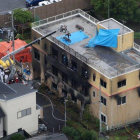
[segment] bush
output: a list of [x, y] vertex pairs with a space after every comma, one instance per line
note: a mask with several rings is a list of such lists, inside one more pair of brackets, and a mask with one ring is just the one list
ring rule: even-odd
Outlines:
[[25, 140], [25, 137], [20, 134], [15, 134], [11, 136], [10, 140]]
[[67, 103], [67, 108], [69, 108], [76, 113], [79, 114], [81, 110], [80, 109], [77, 104], [72, 102], [72, 101], [69, 100]]
[[89, 109], [89, 105], [86, 105], [83, 115], [83, 119], [87, 121], [92, 122], [93, 120], [92, 119], [93, 117], [90, 113]]
[[93, 140], [93, 137], [91, 132], [87, 130], [85, 132], [81, 134], [81, 136], [82, 140]]
[[75, 140], [80, 140], [80, 134], [79, 133], [75, 128], [71, 127], [63, 127], [62, 131], [67, 135], [68, 135]]

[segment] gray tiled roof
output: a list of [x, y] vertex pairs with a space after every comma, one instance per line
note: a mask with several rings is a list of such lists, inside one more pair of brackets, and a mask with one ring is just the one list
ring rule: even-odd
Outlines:
[[64, 135], [66, 134], [61, 133], [57, 133], [55, 134], [48, 135], [46, 134], [41, 135], [28, 139], [29, 140], [68, 140], [66, 136]]
[[27, 85], [23, 85], [22, 83], [16, 83], [8, 85], [3, 83], [0, 81], [0, 99], [3, 100], [9, 100], [25, 95], [33, 92], [37, 92], [36, 91], [35, 89], [31, 89], [31, 87]]
[[0, 106], [0, 118], [2, 118], [6, 116], [5, 114], [1, 108]]

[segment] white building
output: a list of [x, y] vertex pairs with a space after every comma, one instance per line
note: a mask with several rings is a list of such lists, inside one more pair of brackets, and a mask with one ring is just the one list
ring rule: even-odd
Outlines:
[[3, 127], [4, 133], [5, 135], [9, 135], [18, 131], [22, 129], [24, 129], [27, 133], [32, 134], [36, 133], [38, 129], [38, 120], [40, 113], [40, 109], [37, 109], [36, 104], [36, 90], [30, 88], [32, 87], [18, 83], [7, 85], [0, 82], [0, 106], [6, 116], [4, 118]]

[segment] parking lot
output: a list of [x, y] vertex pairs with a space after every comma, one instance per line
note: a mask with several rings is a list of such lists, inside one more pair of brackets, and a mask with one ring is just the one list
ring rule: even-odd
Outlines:
[[18, 8], [22, 8], [26, 7], [25, 4], [25, 0], [0, 0], [0, 12], [12, 11], [10, 10]]

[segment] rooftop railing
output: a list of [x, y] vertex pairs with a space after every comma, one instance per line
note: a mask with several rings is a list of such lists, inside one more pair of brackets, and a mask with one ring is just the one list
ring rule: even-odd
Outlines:
[[136, 64], [136, 65], [125, 68], [121, 70], [113, 70], [115, 69], [108, 71], [104, 69], [103, 69], [97, 65], [93, 63], [91, 64], [90, 60], [84, 56], [80, 54], [68, 46], [63, 43], [52, 36], [51, 36], [48, 38], [52, 40], [52, 42], [53, 42], [57, 45], [58, 45], [64, 49], [72, 55], [79, 59], [83, 62], [90, 65], [96, 69], [101, 73], [106, 76], [110, 78], [118, 76], [134, 70], [139, 69], [140, 69], [140, 64]]
[[85, 12], [80, 9], [76, 9], [76, 10], [71, 11], [58, 15], [48, 18], [35, 22], [32, 23], [32, 28], [34, 28], [41, 25], [49, 23], [55, 21], [62, 19], [64, 19], [68, 17], [80, 14], [86, 18], [90, 20], [95, 23], [99, 22], [100, 21], [95, 18], [91, 16]]

